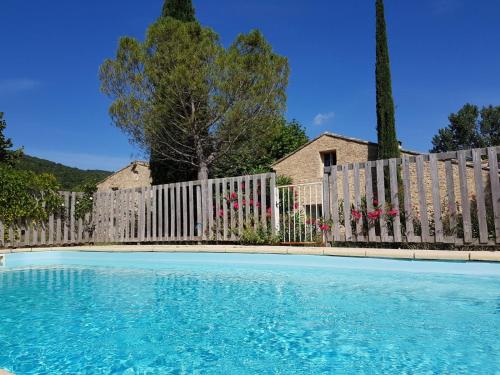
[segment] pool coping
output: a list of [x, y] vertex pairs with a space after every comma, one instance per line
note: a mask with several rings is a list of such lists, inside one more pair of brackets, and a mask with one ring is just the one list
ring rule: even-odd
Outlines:
[[207, 253], [235, 253], [268, 254], [307, 255], [328, 256], [355, 257], [384, 258], [414, 260], [435, 260], [500, 262], [500, 251], [467, 251], [445, 250], [419, 250], [397, 249], [363, 248], [312, 247], [272, 246], [219, 245], [91, 245], [93, 246], [39, 247], [12, 249], [0, 249], [0, 254], [27, 252], [66, 251], [103, 252], [168, 252]]

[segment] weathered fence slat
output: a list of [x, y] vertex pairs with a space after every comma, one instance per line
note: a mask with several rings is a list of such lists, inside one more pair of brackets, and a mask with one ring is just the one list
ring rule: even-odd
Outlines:
[[[189, 240], [193, 240], [195, 236], [194, 230], [195, 226], [194, 219], [194, 202], [193, 187], [193, 183], [191, 180], [188, 184], [188, 193], [189, 199], [188, 203], [189, 209]], [[212, 198], [209, 197], [208, 207], [210, 212], [210, 209], [211, 205], [210, 200]], [[208, 188], [210, 189], [211, 185], [208, 185]], [[210, 194], [206, 195], [209, 196]]]
[[[383, 211], [386, 206], [384, 172], [384, 165], [383, 160], [377, 160], [376, 163], [377, 185], [377, 195], [378, 205]], [[382, 210], [379, 216], [380, 229], [381, 239], [382, 242], [389, 242], [387, 226], [385, 215]]]
[[477, 212], [479, 228], [479, 243], [488, 243], [488, 234], [486, 214], [485, 199], [485, 195], [483, 181], [481, 158], [481, 149], [473, 149], [472, 152], [474, 168], [474, 172], [475, 188], [476, 198]]
[[176, 198], [175, 205], [176, 229], [176, 233], [175, 237], [178, 242], [181, 238], [182, 237], [181, 210], [181, 185], [180, 183], [176, 183], [175, 188], [175, 194]]
[[254, 174], [252, 183], [253, 195], [253, 203], [254, 223], [254, 228], [256, 231], [258, 224], [258, 219], [259, 221], [258, 214], [258, 209], [257, 205], [258, 199], [258, 192], [257, 188], [258, 184], [258, 176]]
[[206, 239], [209, 232], [209, 228], [205, 229], [204, 228], [203, 224], [201, 223], [202, 219], [202, 196], [201, 191], [202, 193], [202, 186], [197, 184], [196, 189], [197, 213], [196, 227], [198, 232], [198, 236], [202, 238], [202, 239]]
[[222, 210], [223, 216], [223, 240], [228, 240], [229, 236], [228, 223], [228, 207], [227, 194], [228, 196], [227, 187], [228, 183], [227, 179], [223, 178], [222, 181], [222, 201], [221, 199], [223, 206]]
[[182, 188], [182, 217], [183, 233], [182, 238], [185, 240], [189, 239], [188, 238], [188, 217], [187, 212], [188, 214], [187, 189], [187, 184], [188, 183], [184, 182], [181, 184]]
[[243, 232], [243, 180], [241, 176], [237, 177], [236, 181], [237, 185], [237, 196], [238, 210], [237, 208], [238, 214], [238, 235], [240, 238]]
[[69, 199], [70, 195], [68, 191], [63, 193], [64, 197], [64, 222], [63, 231], [64, 235], [63, 237], [63, 241], [65, 244], [69, 242], [69, 224], [68, 220], [69, 212]]
[[273, 172], [270, 176], [270, 196], [271, 218], [271, 229], [273, 234], [276, 234], [278, 227], [279, 206], [277, 204], [277, 199], [276, 182], [276, 176]]
[[267, 189], [267, 177], [266, 173], [261, 175], [260, 184], [261, 194], [260, 201], [261, 207], [260, 205], [261, 215], [261, 224], [263, 229], [267, 231], [267, 211], [266, 213], [267, 205], [267, 193], [266, 195]]
[[236, 220], [236, 212], [233, 200], [237, 190], [235, 188], [235, 178], [230, 178], [229, 181], [230, 186], [228, 196], [228, 212], [230, 216], [230, 236], [231, 240], [235, 240], [236, 236], [235, 234]]
[[418, 196], [420, 216], [421, 230], [422, 242], [430, 242], [429, 224], [427, 208], [426, 194], [424, 180], [424, 169], [423, 156], [419, 154], [416, 158], [416, 168], [417, 180]]
[[216, 226], [215, 231], [216, 229], [215, 239], [217, 240], [221, 240], [221, 230], [222, 230], [220, 221], [222, 217], [221, 212], [221, 207], [220, 186], [220, 182], [217, 178], [217, 180], [214, 180], [215, 184], [215, 191], [216, 197], [215, 195], [216, 215], [215, 213], [216, 219]]
[[339, 217], [338, 194], [338, 189], [337, 170], [335, 167], [331, 172], [330, 191], [330, 195], [332, 214], [332, 223], [333, 241], [340, 241], [340, 222]]
[[468, 243], [472, 242], [471, 221], [471, 217], [469, 196], [468, 192], [467, 169], [465, 151], [458, 151], [459, 175], [460, 185], [462, 212], [463, 227], [464, 239], [463, 238], [464, 243]]
[[500, 243], [500, 188], [499, 175], [498, 164], [497, 151], [493, 146], [488, 149], [488, 155], [490, 184], [492, 196], [492, 202], [494, 217], [495, 229], [495, 233], [496, 243]]
[[[354, 192], [354, 210], [359, 213], [361, 213], [361, 205], [360, 182], [360, 171], [358, 163], [354, 163], [353, 168], [353, 178], [354, 178], [353, 182]], [[356, 224], [356, 241], [364, 241], [363, 230], [363, 222], [362, 218], [355, 218]]]
[[[374, 211], [373, 202], [373, 191], [372, 168], [372, 162], [367, 162], [365, 165], [365, 180], [366, 202], [366, 207], [367, 213]], [[370, 242], [375, 242], [376, 238], [375, 225], [368, 220], [368, 238]]]
[[432, 198], [433, 202], [434, 218], [435, 240], [437, 242], [443, 242], [444, 238], [441, 207], [440, 188], [440, 183], [437, 163], [437, 159], [435, 154], [429, 154], [429, 160], [430, 170], [432, 186]]
[[399, 194], [398, 179], [397, 160], [393, 158], [389, 160], [389, 172], [390, 188], [391, 208], [395, 213], [392, 223], [393, 227], [393, 234], [394, 242], [402, 242], [401, 229], [400, 213]]
[[342, 165], [343, 181], [343, 198], [344, 196], [343, 203], [344, 219], [345, 239], [347, 241], [352, 241], [351, 215], [350, 204], [349, 178], [349, 171], [346, 165]]
[[445, 167], [446, 181], [448, 201], [449, 225], [450, 232], [456, 235], [457, 219], [457, 207], [455, 195], [455, 190], [453, 172], [453, 166], [451, 160], [447, 160], [445, 163]]

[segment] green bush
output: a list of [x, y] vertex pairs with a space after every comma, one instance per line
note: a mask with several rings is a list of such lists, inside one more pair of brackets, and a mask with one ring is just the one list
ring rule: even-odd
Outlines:
[[280, 243], [280, 239], [278, 235], [274, 235], [270, 229], [263, 228], [262, 226], [258, 226], [257, 229], [251, 228], [245, 228], [242, 233], [240, 237], [240, 243], [246, 245], [276, 245]]
[[15, 225], [21, 221], [39, 222], [46, 221], [49, 215], [59, 209], [63, 202], [61, 197], [58, 191], [59, 187], [54, 176], [47, 174], [38, 174], [28, 171], [19, 171], [4, 166], [0, 166], [0, 220], [7, 226]]

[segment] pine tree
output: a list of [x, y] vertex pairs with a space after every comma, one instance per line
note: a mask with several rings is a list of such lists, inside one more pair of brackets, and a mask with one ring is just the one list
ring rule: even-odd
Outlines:
[[7, 165], [11, 166], [21, 157], [23, 153], [21, 149], [19, 150], [12, 150], [13, 144], [11, 139], [5, 137], [4, 133], [3, 133], [5, 129], [7, 124], [3, 117], [4, 113], [0, 111], [0, 165]]
[[377, 120], [378, 150], [378, 158], [381, 159], [395, 158], [400, 156], [399, 144], [396, 135], [394, 107], [392, 92], [390, 65], [386, 29], [383, 0], [376, 0], [376, 98]]
[[[188, 168], [187, 166], [171, 161], [164, 160], [151, 149], [150, 152], [150, 168], [152, 180], [154, 185], [182, 181], [192, 180], [196, 178], [197, 174], [195, 168]], [[183, 22], [192, 22], [196, 21], [194, 8], [191, 0], [165, 0], [162, 10], [161, 17], [171, 17]]]

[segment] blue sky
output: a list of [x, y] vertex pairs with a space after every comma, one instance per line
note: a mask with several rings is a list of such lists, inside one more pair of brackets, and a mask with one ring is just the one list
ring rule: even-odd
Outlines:
[[[2, 0], [0, 31], [0, 111], [4, 112], [8, 122], [7, 135], [30, 154], [82, 168], [118, 169], [130, 160], [143, 157], [120, 131], [112, 126], [107, 111], [109, 101], [99, 90], [98, 67], [106, 57], [113, 57], [120, 36], [131, 35], [142, 39], [147, 26], [158, 17], [163, 0], [105, 0], [70, 1], [64, 0], [36, 1]], [[194, 0], [197, 16], [203, 24], [217, 30], [226, 46], [240, 33], [259, 27], [277, 52], [288, 57], [291, 68], [287, 116], [301, 121], [311, 137], [329, 131], [369, 140], [376, 140], [374, 72], [374, 0], [310, 0]], [[415, 1], [385, 0], [391, 58], [398, 136], [406, 149], [427, 151], [438, 128], [447, 125], [447, 116], [468, 102], [480, 105], [500, 105], [500, 2], [496, 0], [423, 0]]]

